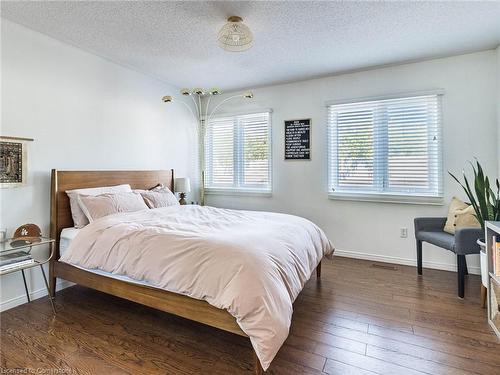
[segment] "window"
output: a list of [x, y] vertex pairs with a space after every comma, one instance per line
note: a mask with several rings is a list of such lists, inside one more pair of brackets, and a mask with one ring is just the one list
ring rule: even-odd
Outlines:
[[427, 203], [440, 203], [442, 196], [441, 138], [440, 94], [418, 96], [328, 105], [329, 153], [329, 196], [342, 199], [352, 197], [369, 200], [408, 201]]
[[230, 191], [256, 193], [271, 193], [271, 125], [269, 112], [258, 113], [214, 118], [209, 121], [206, 131], [205, 144], [205, 167], [206, 171], [205, 182], [207, 193], [215, 193], [219, 191]]

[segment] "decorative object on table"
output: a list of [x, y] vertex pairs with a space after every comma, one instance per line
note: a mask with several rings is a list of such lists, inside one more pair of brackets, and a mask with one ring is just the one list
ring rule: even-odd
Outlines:
[[27, 174], [27, 142], [34, 140], [30, 138], [26, 138], [5, 136], [0, 136], [0, 187], [18, 187], [26, 184]]
[[[485, 226], [485, 221], [500, 221], [500, 181], [496, 178], [496, 193], [492, 190], [489, 177], [485, 175], [481, 164], [476, 159], [476, 165], [470, 163], [474, 172], [473, 189], [463, 170], [463, 183], [453, 174], [449, 172], [450, 176], [463, 188], [473, 208], [476, 217], [482, 229], [483, 236], [484, 236]], [[481, 248], [481, 253], [486, 254], [486, 244], [482, 236], [476, 241]], [[486, 294], [484, 289], [488, 286], [482, 283], [481, 292], [482, 303], [484, 307]], [[487, 270], [481, 267], [481, 273], [487, 273]], [[480, 263], [485, 266], [486, 262]], [[484, 257], [486, 255], [480, 255]]]
[[285, 147], [284, 156], [285, 160], [310, 160], [310, 135], [311, 119], [304, 119], [300, 120], [285, 120]]
[[223, 49], [230, 52], [240, 52], [248, 50], [253, 45], [253, 35], [248, 26], [243, 23], [243, 19], [238, 16], [232, 16], [227, 19], [228, 22], [220, 29], [217, 39], [219, 46]]
[[41, 229], [35, 224], [25, 224], [16, 229], [11, 243], [12, 246], [17, 246], [12, 244], [16, 242], [20, 243], [17, 245], [18, 247], [21, 242], [25, 242], [27, 244], [37, 243], [40, 242], [42, 236]]
[[[193, 116], [197, 123], [197, 127], [199, 146], [200, 183], [200, 202], [203, 207], [205, 200], [205, 154], [204, 150], [206, 129], [205, 123], [209, 123], [213, 116], [222, 105], [228, 101], [237, 98], [253, 99], [253, 94], [250, 90], [241, 94], [236, 94], [226, 98], [215, 105], [214, 109], [209, 112], [211, 100], [213, 96], [221, 95], [221, 91], [217, 88], [213, 88], [209, 90], [205, 90], [201, 88], [188, 89], [184, 88], [179, 92], [184, 96], [190, 96], [194, 104], [195, 112], [192, 109], [188, 104], [183, 101], [178, 101], [169, 95], [162, 97], [162, 101], [166, 103], [180, 103], [186, 107]], [[206, 99], [204, 108], [202, 104], [202, 99]]]
[[182, 205], [186, 205], [187, 203], [185, 199], [186, 195], [187, 192], [188, 194], [191, 190], [190, 185], [190, 179], [186, 177], [182, 177], [184, 178], [176, 178], [175, 181], [175, 191], [179, 193], [179, 197], [180, 197], [179, 203]]

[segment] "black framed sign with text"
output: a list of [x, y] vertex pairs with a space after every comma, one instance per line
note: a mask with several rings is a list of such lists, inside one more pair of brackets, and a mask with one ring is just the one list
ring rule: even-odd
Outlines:
[[285, 160], [310, 160], [310, 133], [311, 119], [304, 119], [300, 120], [285, 120]]

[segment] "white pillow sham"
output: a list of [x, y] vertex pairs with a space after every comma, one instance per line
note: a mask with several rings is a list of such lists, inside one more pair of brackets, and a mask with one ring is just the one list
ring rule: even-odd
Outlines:
[[75, 228], [82, 228], [89, 223], [89, 221], [84, 213], [81, 208], [78, 201], [78, 195], [96, 196], [101, 194], [108, 193], [129, 192], [133, 192], [129, 184], [123, 184], [121, 185], [104, 187], [88, 188], [68, 190], [66, 192], [70, 200], [70, 205], [73, 222]]
[[149, 208], [153, 209], [154, 208], [166, 207], [180, 204], [174, 194], [166, 187], [158, 187], [150, 190], [134, 190], [134, 192], [138, 192], [142, 197]]
[[133, 192], [120, 192], [118, 193], [107, 193], [95, 196], [87, 195], [78, 195], [78, 200], [80, 207], [90, 223], [91, 222], [105, 216], [122, 212], [132, 212], [149, 209], [140, 194]]

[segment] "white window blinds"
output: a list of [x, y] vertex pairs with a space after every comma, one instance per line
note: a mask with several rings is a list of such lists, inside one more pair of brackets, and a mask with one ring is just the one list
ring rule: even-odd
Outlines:
[[207, 125], [205, 140], [205, 185], [207, 192], [214, 192], [218, 190], [226, 190], [257, 192], [271, 192], [271, 133], [270, 112], [212, 118]]
[[333, 196], [345, 194], [378, 194], [408, 196], [442, 197], [441, 141], [440, 95], [424, 95], [420, 96], [328, 105], [329, 152], [329, 194]]

